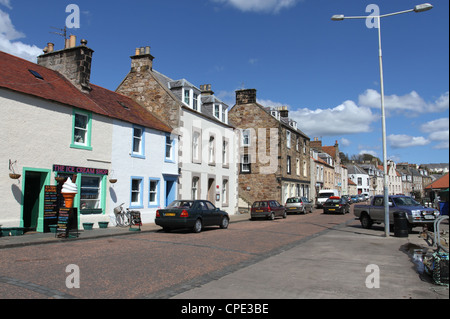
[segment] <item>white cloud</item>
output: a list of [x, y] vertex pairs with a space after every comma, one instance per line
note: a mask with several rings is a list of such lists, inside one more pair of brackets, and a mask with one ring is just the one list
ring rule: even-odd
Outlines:
[[439, 149], [449, 149], [449, 118], [442, 118], [440, 119], [434, 120], [426, 123], [421, 126], [421, 131], [429, 134], [428, 139], [432, 141], [441, 142], [432, 148]]
[[[19, 31], [17, 31], [11, 21], [9, 14], [5, 13], [4, 11], [0, 10], [0, 50], [25, 59], [34, 62], [37, 60], [37, 56], [42, 53], [42, 49], [41, 49], [34, 45], [29, 45], [17, 40], [25, 37], [25, 34]], [[8, 0], [0, 0], [0, 4], [10, 7]]]
[[253, 12], [274, 13], [278, 13], [280, 10], [289, 8], [295, 5], [299, 0], [211, 0], [214, 2], [220, 3], [224, 3], [231, 6], [236, 8], [241, 11], [246, 12]]
[[405, 135], [390, 135], [386, 138], [390, 144], [391, 148], [404, 148], [418, 146], [424, 146], [429, 144], [430, 142], [431, 141], [423, 137], [416, 137]]
[[440, 119], [434, 120], [426, 123], [421, 126], [421, 131], [427, 133], [431, 133], [439, 131], [448, 131], [449, 129], [449, 118], [442, 118]]
[[[401, 96], [393, 95], [385, 96], [385, 107], [386, 111], [394, 111], [408, 115], [416, 115], [422, 113], [441, 112], [449, 109], [449, 93], [448, 91], [440, 96], [436, 101], [429, 103], [424, 100], [417, 92], [413, 91], [411, 93]], [[381, 97], [380, 93], [372, 89], [368, 89], [363, 94], [359, 96], [359, 105], [379, 109], [381, 105]]]
[[0, 0], [0, 5], [3, 5], [10, 9], [12, 9], [12, 7], [10, 3], [10, 0]]
[[340, 142], [340, 146], [345, 147], [349, 146], [351, 145], [351, 141], [345, 138], [341, 138]]
[[372, 132], [371, 124], [379, 119], [378, 115], [373, 114], [370, 108], [357, 106], [354, 102], [349, 100], [334, 108], [312, 110], [307, 108], [291, 111], [290, 110], [289, 116], [298, 123], [299, 128], [304, 132], [311, 137], [326, 136], [331, 136]]

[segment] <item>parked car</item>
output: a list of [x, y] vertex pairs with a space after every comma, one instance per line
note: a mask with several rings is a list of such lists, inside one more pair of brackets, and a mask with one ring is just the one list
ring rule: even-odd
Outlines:
[[318, 196], [316, 200], [316, 206], [317, 208], [321, 208], [326, 200], [332, 196], [339, 196], [339, 194], [338, 190], [334, 189], [330, 189], [326, 190], [320, 190], [318, 194]]
[[229, 217], [228, 213], [217, 208], [210, 202], [205, 200], [175, 200], [165, 209], [159, 209], [156, 213], [155, 224], [163, 227], [164, 231], [168, 231], [179, 228], [191, 228], [196, 233], [201, 232], [202, 228], [206, 226], [220, 226], [220, 228], [224, 229], [228, 228], [229, 222]]
[[352, 195], [351, 198], [351, 202], [353, 203], [357, 203], [359, 202], [359, 198], [358, 195]]
[[310, 201], [305, 197], [290, 197], [292, 198], [288, 198], [285, 205], [287, 214], [288, 213], [301, 213], [306, 214], [306, 212], [312, 213], [313, 206], [312, 201]]
[[363, 194], [359, 194], [358, 196], [359, 202], [361, 202], [365, 201], [365, 196]]
[[[416, 226], [422, 226], [427, 225], [428, 229], [433, 229], [434, 225], [434, 222], [440, 215], [439, 211], [432, 208], [428, 208], [423, 206], [412, 198], [408, 196], [400, 195], [389, 195], [389, 223], [394, 225], [394, 212], [405, 212], [407, 217], [409, 230]], [[370, 228], [375, 223], [377, 224], [384, 223], [385, 219], [385, 215], [384, 196], [380, 195], [381, 196], [374, 196], [370, 204], [368, 205], [354, 205], [354, 214], [360, 221], [363, 228]]]
[[253, 203], [251, 210], [251, 219], [253, 220], [256, 218], [266, 218], [272, 220], [279, 216], [286, 218], [287, 216], [285, 207], [281, 205], [275, 200], [264, 200], [262, 201], [257, 201]]
[[344, 198], [343, 198], [336, 196], [332, 196], [324, 203], [323, 207], [324, 213], [339, 213], [343, 214], [351, 212], [350, 211], [350, 205], [348, 201]]

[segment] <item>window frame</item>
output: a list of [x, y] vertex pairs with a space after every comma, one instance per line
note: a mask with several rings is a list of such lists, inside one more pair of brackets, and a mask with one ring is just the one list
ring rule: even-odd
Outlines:
[[[135, 125], [133, 125], [132, 130], [131, 152], [130, 154], [132, 157], [141, 158], [145, 159], [145, 128], [141, 126]], [[136, 137], [135, 136], [135, 130], [137, 129], [141, 130], [140, 143], [140, 150], [139, 152], [135, 152], [134, 149], [134, 145]]]
[[[143, 198], [144, 192], [143, 194], [144, 186], [144, 177], [138, 176], [131, 176], [130, 179], [130, 204], [129, 208], [135, 209], [139, 208], [142, 209], [144, 208], [143, 203]], [[137, 202], [133, 202], [133, 181], [138, 179], [139, 183], [139, 191], [138, 195], [139, 197], [139, 201]]]
[[[72, 132], [71, 143], [70, 147], [73, 148], [88, 150], [92, 151], [92, 146], [91, 142], [92, 134], [92, 113], [90, 112], [79, 110], [77, 109], [73, 109], [72, 116]], [[87, 117], [86, 132], [85, 143], [79, 143], [75, 141], [76, 117], [78, 115], [79, 115]], [[85, 129], [83, 128], [78, 128], [81, 129]]]
[[[149, 180], [149, 184], [148, 195], [149, 193], [148, 200], [148, 208], [156, 208], [160, 206], [160, 188], [161, 182], [160, 184], [161, 179], [160, 178], [156, 178], [150, 177]], [[156, 182], [155, 196], [156, 200], [153, 202], [149, 199], [151, 199], [152, 187], [151, 188], [152, 182]]]

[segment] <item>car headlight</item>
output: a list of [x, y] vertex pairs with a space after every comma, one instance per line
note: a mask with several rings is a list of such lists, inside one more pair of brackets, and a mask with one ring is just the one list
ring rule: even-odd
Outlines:
[[440, 212], [436, 210], [435, 209], [433, 213], [436, 217], [440, 215]]
[[421, 211], [419, 210], [413, 210], [411, 211], [412, 217], [420, 217]]

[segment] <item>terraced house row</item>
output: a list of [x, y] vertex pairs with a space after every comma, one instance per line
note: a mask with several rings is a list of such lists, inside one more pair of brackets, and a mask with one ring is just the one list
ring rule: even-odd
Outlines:
[[[232, 108], [216, 97], [209, 84], [194, 85], [185, 79], [173, 79], [154, 69], [149, 46], [133, 50], [130, 71], [125, 75], [117, 74], [118, 87], [115, 93], [90, 82], [94, 52], [83, 39], [78, 45], [74, 35], [63, 49], [57, 51], [50, 42], [36, 64], [0, 51], [0, 105], [2, 112], [4, 138], [0, 142], [0, 157], [1, 167], [0, 196], [4, 208], [0, 218], [0, 227], [19, 227], [40, 232], [49, 231], [46, 215], [46, 186], [56, 186], [69, 177], [74, 180], [79, 190], [74, 201], [78, 223], [113, 220], [113, 209], [121, 204], [140, 211], [144, 223], [153, 222], [157, 209], [166, 207], [173, 199], [206, 199], [230, 214], [238, 213], [240, 206], [244, 206], [260, 196], [268, 196], [281, 202], [290, 195], [310, 195], [310, 174], [309, 139], [281, 110], [265, 108], [256, 103], [256, 90], [237, 90], [237, 105]], [[241, 112], [250, 112], [256, 116], [246, 116], [246, 122], [238, 121]]]

